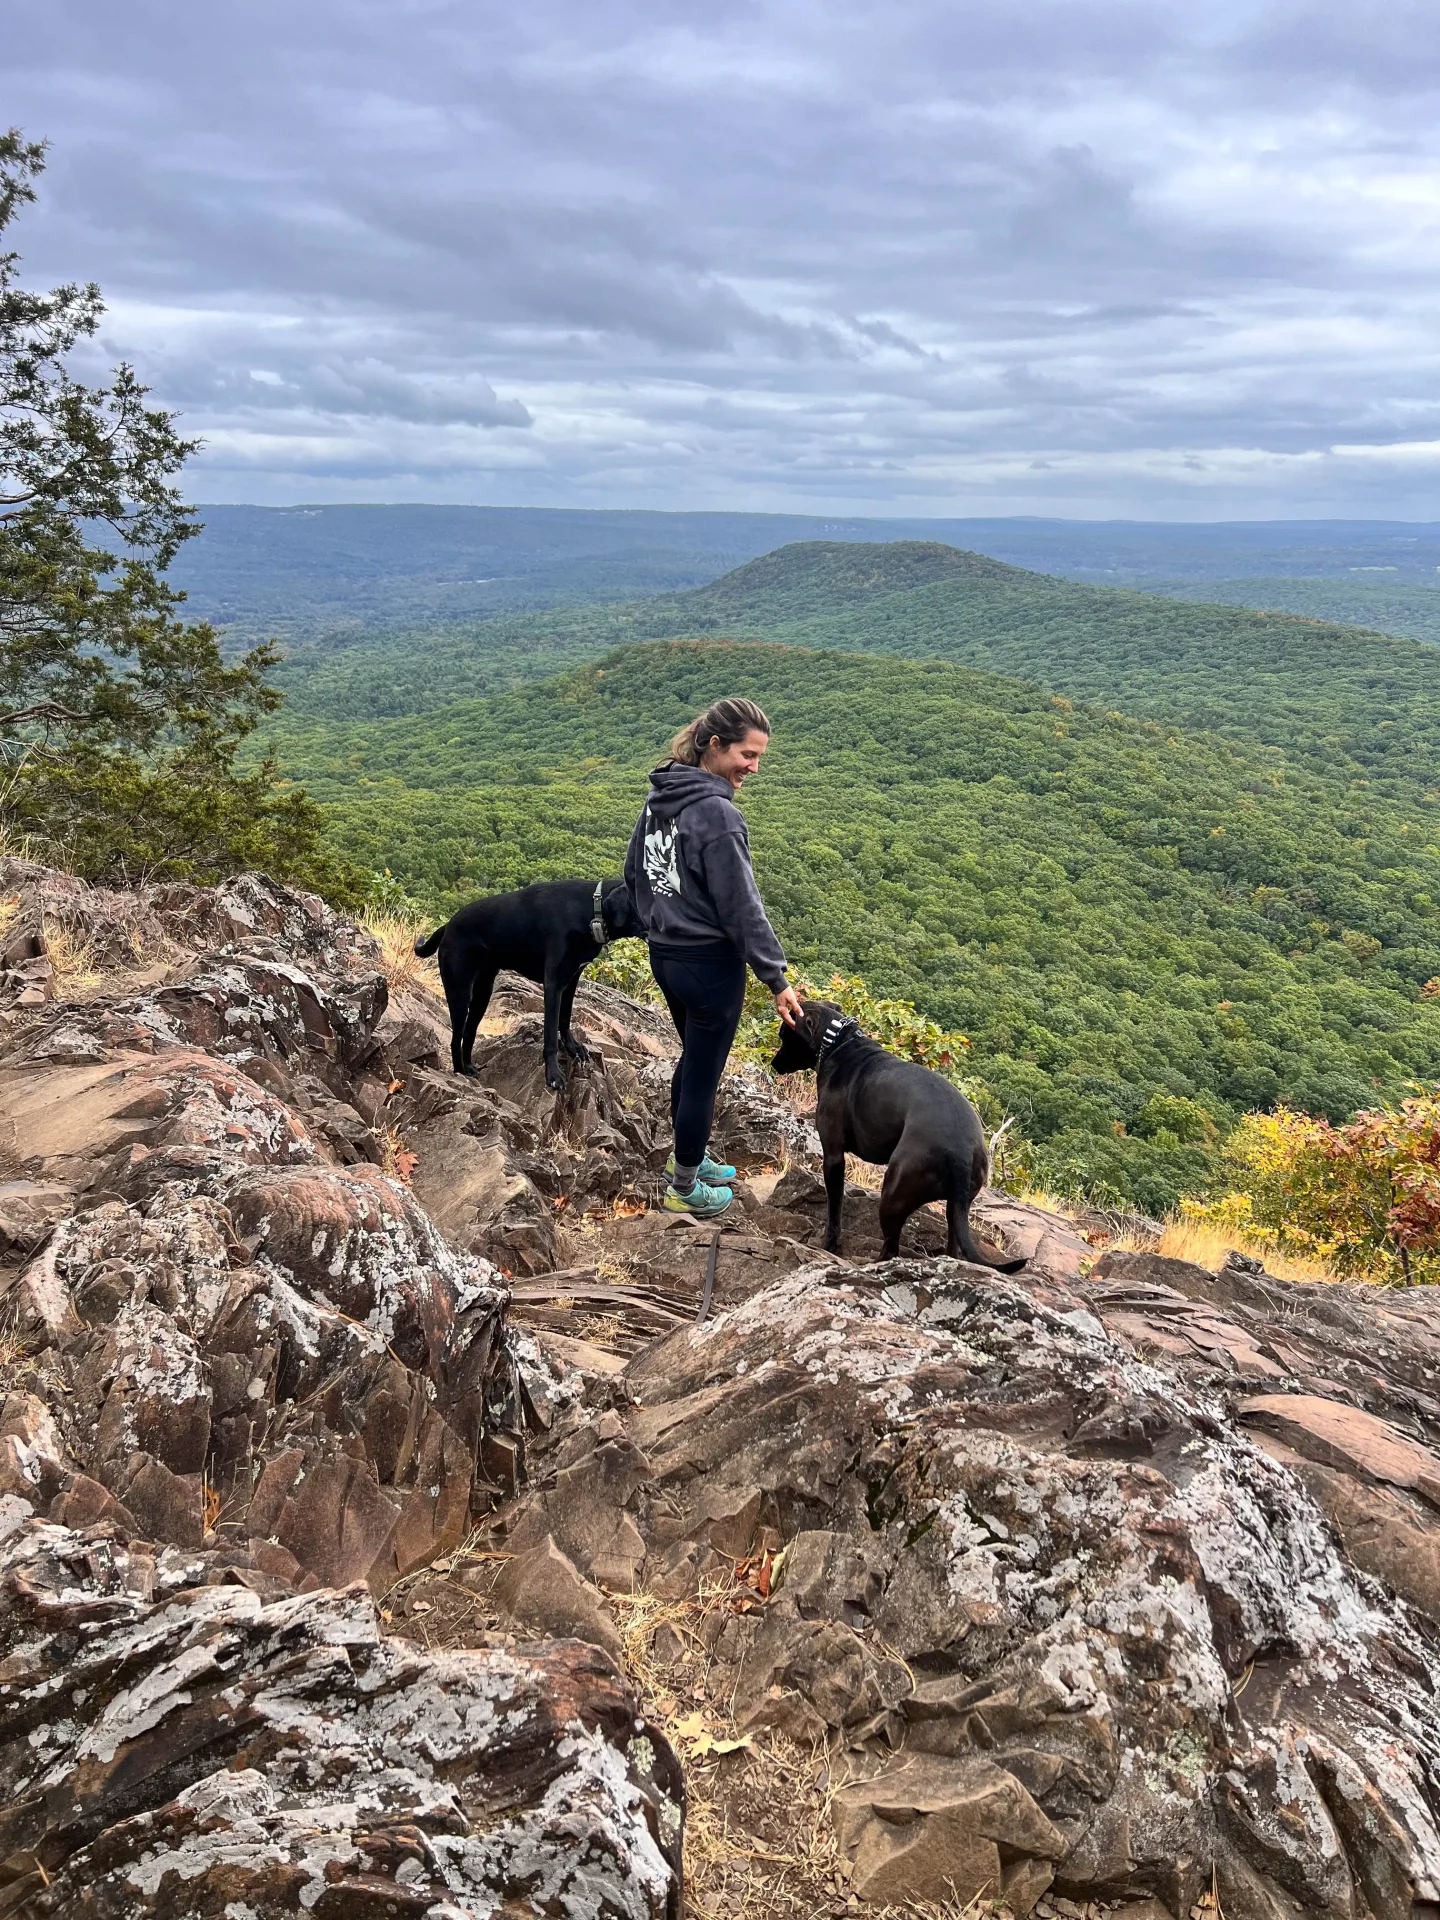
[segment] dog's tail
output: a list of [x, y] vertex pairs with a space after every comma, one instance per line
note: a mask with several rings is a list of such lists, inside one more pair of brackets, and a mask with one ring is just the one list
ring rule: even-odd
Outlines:
[[1004, 1274], [1012, 1274], [1020, 1271], [1028, 1264], [1025, 1258], [1004, 1260], [995, 1258], [984, 1253], [975, 1239], [970, 1225], [968, 1203], [963, 1206], [952, 1200], [947, 1208], [954, 1237], [958, 1240], [965, 1257], [971, 1263], [987, 1267]]
[[429, 957], [434, 954], [438, 947], [445, 930], [444, 924], [427, 937], [417, 936], [414, 943], [414, 953], [419, 957]]

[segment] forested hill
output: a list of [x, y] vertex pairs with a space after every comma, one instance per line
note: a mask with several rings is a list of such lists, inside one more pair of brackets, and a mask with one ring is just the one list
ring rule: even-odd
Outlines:
[[1404, 804], [1320, 767], [1086, 707], [962, 666], [707, 641], [635, 646], [559, 679], [399, 721], [291, 725], [283, 741], [286, 765], [333, 807], [337, 835], [349, 850], [437, 906], [536, 878], [616, 869], [651, 766], [673, 728], [721, 690], [759, 698], [777, 727], [765, 768], [745, 797], [762, 887], [792, 952], [804, 965], [850, 969], [973, 1035], [976, 1069], [1047, 1151], [1052, 1177], [1161, 1208], [1204, 1180], [1209, 1139], [1246, 1107], [1278, 1100], [1340, 1114], [1415, 1076], [1440, 1076], [1440, 1002], [1421, 991], [1440, 964], [1440, 808], [1417, 795]]
[[670, 598], [657, 615], [702, 632], [730, 622], [764, 630], [782, 623], [856, 611], [877, 601], [925, 587], [963, 586], [979, 582], [1010, 586], [1044, 578], [988, 557], [936, 542], [847, 543], [814, 541], [791, 544], [755, 559], [707, 585]]
[[430, 711], [559, 670], [636, 639], [717, 635], [770, 639], [814, 648], [970, 663], [1107, 707], [1241, 740], [1276, 745], [1327, 770], [1427, 789], [1440, 784], [1440, 648], [1333, 624], [1089, 585], [1030, 572], [933, 543], [804, 543], [781, 549], [692, 592], [632, 603], [512, 617], [436, 634], [407, 634], [292, 663], [285, 674], [292, 717], [377, 718]]

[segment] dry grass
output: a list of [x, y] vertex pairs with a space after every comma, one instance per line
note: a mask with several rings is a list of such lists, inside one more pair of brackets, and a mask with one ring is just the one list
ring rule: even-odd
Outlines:
[[[408, 916], [373, 910], [361, 915], [360, 922], [378, 941], [380, 948], [379, 965], [392, 992], [410, 986], [443, 1001], [443, 991], [435, 958], [421, 958], [414, 951], [415, 940], [433, 931], [433, 922], [416, 920]], [[493, 1014], [480, 1021], [478, 1031], [482, 1036], [494, 1037], [511, 1031], [517, 1022], [513, 1016]]]
[[55, 972], [57, 988], [66, 993], [82, 991], [100, 984], [102, 977], [91, 941], [75, 934], [59, 923], [47, 920], [44, 924], [45, 951]]
[[1268, 1273], [1289, 1281], [1334, 1284], [1343, 1278], [1330, 1263], [1317, 1258], [1283, 1253], [1203, 1222], [1172, 1218], [1167, 1220], [1157, 1251], [1168, 1257], [1190, 1261], [1215, 1272], [1224, 1264], [1227, 1254], [1233, 1249], [1261, 1260]]
[[381, 1153], [381, 1171], [408, 1186], [419, 1158], [398, 1128], [392, 1124], [375, 1129]]
[[[829, 1819], [828, 1758], [823, 1749], [807, 1750], [768, 1732], [745, 1736], [734, 1724], [730, 1702], [716, 1688], [717, 1678], [707, 1640], [728, 1615], [755, 1606], [758, 1596], [731, 1575], [705, 1582], [696, 1598], [672, 1600], [645, 1593], [612, 1596], [629, 1672], [649, 1718], [665, 1732], [685, 1765], [688, 1793], [685, 1849], [688, 1905], [699, 1915], [722, 1912], [747, 1920], [809, 1920], [842, 1904], [849, 1890]], [[740, 1823], [735, 1801], [757, 1799], [777, 1814], [780, 1830], [759, 1836]], [[656, 1637], [663, 1629], [675, 1658], [656, 1657]]]
[[28, 863], [40, 861], [45, 850], [30, 834], [18, 832], [7, 823], [0, 821], [0, 859], [11, 859]]
[[12, 1309], [0, 1316], [0, 1371], [16, 1365], [26, 1356], [29, 1349], [19, 1330], [16, 1310]]
[[[868, 1920], [1006, 1920], [1007, 1910], [986, 1899], [862, 1907], [851, 1892], [849, 1864], [838, 1853], [831, 1818], [831, 1800], [846, 1774], [841, 1754], [803, 1745], [771, 1731], [744, 1732], [735, 1725], [728, 1686], [734, 1675], [710, 1650], [729, 1618], [761, 1606], [769, 1559], [745, 1561], [706, 1580], [692, 1598], [663, 1598], [647, 1592], [608, 1595], [622, 1641], [624, 1666], [648, 1719], [666, 1735], [682, 1760], [688, 1790], [685, 1840], [686, 1912], [697, 1920], [826, 1920], [863, 1912]], [[510, 1556], [494, 1550], [484, 1529], [473, 1532], [461, 1547], [398, 1581], [384, 1596], [380, 1613], [386, 1627], [430, 1649], [517, 1643], [488, 1597], [491, 1577]]]
[[1076, 1202], [1043, 1189], [1025, 1187], [1015, 1197], [1020, 1204], [1058, 1215], [1067, 1220], [1074, 1220], [1076, 1213]]
[[433, 959], [423, 959], [414, 952], [415, 939], [428, 935], [433, 929], [430, 925], [402, 915], [371, 911], [362, 916], [361, 924], [374, 935], [380, 947], [380, 967], [391, 989], [410, 985], [439, 997], [441, 992], [438, 970]]
[[[575, 1319], [572, 1337], [608, 1352], [619, 1351], [628, 1331], [619, 1316], [597, 1313], [581, 1314]], [[626, 1341], [627, 1350], [634, 1343]]]
[[[1335, 1284], [1345, 1278], [1329, 1263], [1318, 1258], [1284, 1253], [1227, 1229], [1173, 1215], [1165, 1219], [1159, 1241], [1149, 1234], [1121, 1229], [1109, 1243], [1097, 1238], [1096, 1245], [1108, 1244], [1118, 1251], [1144, 1251], [1190, 1262], [1213, 1272], [1220, 1270], [1232, 1249], [1261, 1261], [1271, 1276], [1297, 1282]], [[1075, 1202], [1043, 1190], [1027, 1189], [1019, 1197], [1021, 1203], [1074, 1220], [1076, 1212]]]
[[816, 1076], [813, 1072], [796, 1072], [776, 1081], [770, 1091], [779, 1104], [799, 1118], [810, 1118], [815, 1112], [818, 1098]]
[[846, 1183], [856, 1185], [868, 1191], [878, 1192], [883, 1185], [887, 1169], [882, 1165], [875, 1165], [847, 1153], [846, 1160]]

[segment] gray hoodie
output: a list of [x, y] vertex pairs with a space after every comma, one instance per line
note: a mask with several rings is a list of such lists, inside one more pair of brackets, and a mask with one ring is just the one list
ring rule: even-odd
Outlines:
[[695, 767], [672, 761], [653, 771], [647, 804], [632, 834], [625, 864], [625, 879], [650, 940], [661, 946], [692, 946], [726, 938], [739, 949], [758, 978], [774, 993], [785, 988], [785, 956], [762, 906], [751, 867], [747, 831], [728, 780]]

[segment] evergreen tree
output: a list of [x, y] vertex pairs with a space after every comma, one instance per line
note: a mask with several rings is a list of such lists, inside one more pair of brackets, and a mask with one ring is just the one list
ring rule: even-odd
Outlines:
[[[163, 875], [209, 880], [248, 865], [345, 897], [356, 896], [360, 875], [323, 846], [321, 814], [302, 790], [282, 787], [269, 760], [247, 769], [236, 764], [239, 745], [281, 698], [266, 677], [277, 656], [269, 643], [227, 663], [211, 626], [181, 618], [183, 597], [163, 577], [181, 544], [202, 530], [175, 481], [197, 442], [180, 437], [173, 415], [147, 404], [147, 390], [125, 364], [97, 387], [74, 378], [67, 363], [77, 346], [94, 336], [105, 308], [97, 285], [67, 285], [39, 294], [18, 285], [19, 255], [0, 251], [0, 832], [89, 878], [113, 880]], [[46, 149], [13, 129], [0, 135], [0, 236], [34, 194]]]

